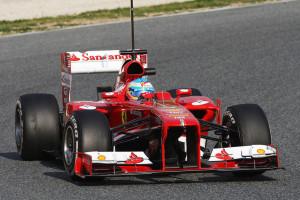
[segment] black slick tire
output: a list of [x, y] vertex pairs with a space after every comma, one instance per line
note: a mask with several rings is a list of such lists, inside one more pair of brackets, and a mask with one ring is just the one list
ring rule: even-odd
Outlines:
[[109, 123], [107, 117], [103, 114], [99, 112], [90, 110], [75, 111], [66, 124], [64, 129], [62, 146], [63, 156], [63, 162], [66, 170], [69, 176], [74, 180], [79, 180], [75, 173], [75, 163], [76, 155], [78, 152], [105, 151], [113, 151], [112, 138]]
[[[241, 104], [229, 107], [228, 107], [226, 112], [224, 113], [223, 120], [223, 125], [227, 126], [229, 129], [234, 130], [229, 133], [230, 146], [234, 147], [235, 146], [261, 145], [271, 145], [271, 136], [268, 121], [264, 112], [261, 107], [255, 104]], [[233, 173], [236, 175], [246, 176], [260, 174], [265, 171], [244, 171], [246, 172], [241, 172]]]
[[15, 115], [15, 139], [18, 153], [22, 158], [24, 160], [43, 160], [49, 157], [44, 154], [46, 152], [54, 152], [60, 150], [60, 130], [59, 113], [59, 109], [56, 98], [50, 94], [27, 94], [20, 97], [17, 102], [16, 106]]

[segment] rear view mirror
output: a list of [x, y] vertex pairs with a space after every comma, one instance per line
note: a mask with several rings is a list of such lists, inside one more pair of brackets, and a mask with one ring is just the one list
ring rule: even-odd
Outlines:
[[102, 97], [102, 93], [104, 92], [109, 93], [107, 92], [112, 92], [113, 91], [113, 87], [109, 86], [98, 86], [97, 89], [97, 100], [99, 101]]
[[191, 96], [192, 94], [192, 89], [190, 88], [188, 89], [177, 89], [176, 92], [177, 97], [186, 96]]
[[118, 96], [118, 94], [114, 92], [103, 92], [102, 91], [101, 96], [102, 99], [106, 99], [117, 98]]

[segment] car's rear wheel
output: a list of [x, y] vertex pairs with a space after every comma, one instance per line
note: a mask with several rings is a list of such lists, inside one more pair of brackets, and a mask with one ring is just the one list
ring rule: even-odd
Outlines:
[[[192, 89], [192, 95], [190, 96], [202, 96], [202, 93], [200, 92], [201, 91], [195, 88], [189, 88]], [[176, 90], [179, 89], [184, 89], [182, 88], [176, 88], [178, 89], [173, 89], [166, 91], [169, 92], [172, 97], [172, 98], [176, 98], [177, 97]]]
[[48, 94], [28, 94], [20, 97], [17, 103], [15, 113], [15, 138], [18, 154], [25, 160], [39, 160], [47, 158], [44, 153], [47, 152], [54, 152], [59, 151], [60, 141], [60, 131], [59, 114], [59, 110], [56, 98], [52, 95]]
[[[243, 104], [239, 105], [228, 107], [223, 117], [223, 124], [233, 131], [229, 132], [229, 141], [228, 145], [232, 146], [232, 147], [236, 146], [259, 145], [271, 145], [271, 136], [268, 121], [264, 112], [261, 107], [255, 104]], [[233, 173], [236, 175], [251, 175], [260, 174], [265, 171], [245, 171], [247, 172], [242, 172]]]
[[104, 151], [113, 151], [112, 138], [109, 124], [108, 120], [105, 115], [96, 111], [86, 110], [74, 112], [70, 119], [66, 124], [63, 136], [62, 148], [63, 154], [63, 162], [66, 170], [69, 175], [73, 180], [78, 178], [75, 172], [75, 166], [76, 154], [79, 152]]

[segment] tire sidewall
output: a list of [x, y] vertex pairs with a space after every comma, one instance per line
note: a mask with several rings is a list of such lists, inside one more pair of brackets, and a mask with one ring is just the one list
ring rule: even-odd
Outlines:
[[[77, 155], [79, 143], [79, 127], [78, 121], [74, 115], [72, 115], [65, 127], [63, 136], [62, 141], [62, 156], [64, 165], [67, 172], [71, 177], [75, 176], [75, 162], [78, 155]], [[72, 161], [70, 165], [68, 165], [65, 159], [65, 154], [64, 149], [65, 139], [67, 132], [69, 128], [72, 129], [73, 135], [73, 144], [74, 146], [73, 157]]]
[[[23, 148], [24, 132], [23, 134], [24, 130], [23, 115], [22, 109], [21, 102], [20, 100], [17, 100], [15, 114], [15, 138], [17, 149], [17, 151], [20, 156], [22, 156], [23, 152]], [[18, 128], [22, 129], [19, 131], [22, 131], [22, 137], [20, 138], [21, 140], [20, 139], [20, 144], [17, 143], [17, 128], [16, 123], [17, 125], [17, 120], [19, 120], [19, 123], [18, 121], [20, 127]], [[18, 115], [18, 119], [17, 117]]]

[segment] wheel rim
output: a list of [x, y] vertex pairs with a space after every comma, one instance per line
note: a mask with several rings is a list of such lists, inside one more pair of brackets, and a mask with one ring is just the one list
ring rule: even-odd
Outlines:
[[240, 132], [239, 127], [236, 126], [238, 125], [233, 125], [231, 119], [228, 117], [227, 119], [223, 119], [223, 122], [225, 126], [235, 131], [234, 133], [230, 132], [229, 136], [228, 134], [226, 140], [230, 141], [229, 142], [229, 145], [230, 147], [241, 146], [240, 143]]
[[72, 127], [69, 126], [67, 129], [64, 139], [64, 158], [67, 166], [70, 166], [72, 163], [74, 158], [75, 152], [75, 144], [73, 131]]
[[16, 112], [15, 127], [15, 139], [18, 153], [20, 154], [22, 150], [23, 138], [23, 124], [21, 112], [19, 108], [18, 108]]

